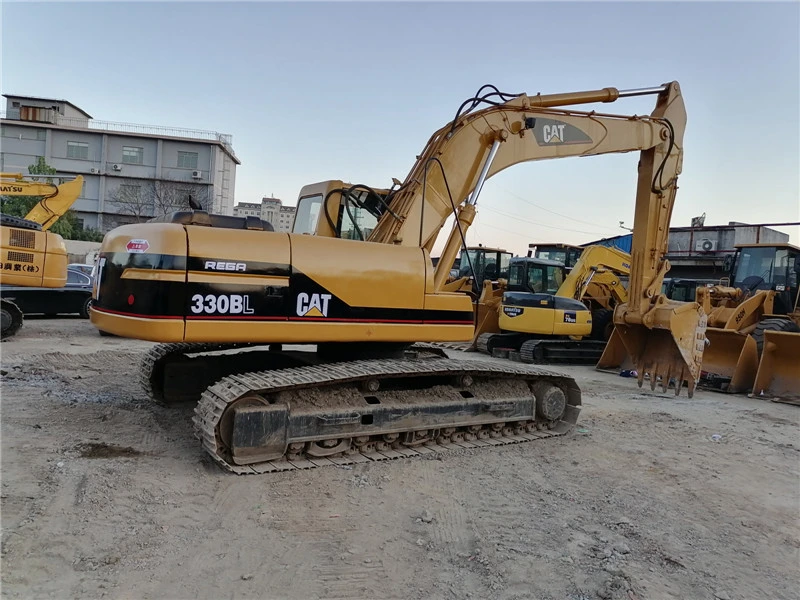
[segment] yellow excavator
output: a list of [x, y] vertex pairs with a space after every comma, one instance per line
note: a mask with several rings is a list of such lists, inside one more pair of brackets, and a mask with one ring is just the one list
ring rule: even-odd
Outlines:
[[9, 215], [0, 215], [0, 292], [0, 323], [2, 327], [2, 339], [6, 339], [16, 334], [23, 324], [23, 313], [12, 299], [14, 286], [60, 288], [66, 284], [68, 256], [62, 236], [47, 231], [72, 205], [80, 195], [83, 184], [82, 176], [66, 179], [58, 184], [37, 181], [18, 173], [2, 173], [0, 181], [0, 195], [11, 196], [42, 196], [41, 200], [22, 218]]
[[[195, 400], [194, 428], [208, 454], [225, 470], [245, 474], [410, 456], [450, 447], [469, 447], [522, 442], [569, 432], [580, 412], [580, 390], [573, 378], [523, 364], [448, 357], [424, 342], [470, 341], [475, 331], [472, 304], [468, 294], [442, 291], [476, 212], [476, 204], [486, 178], [523, 161], [638, 151], [640, 159], [636, 206], [637, 229], [646, 234], [635, 239], [630, 282], [639, 290], [614, 310], [632, 354], [653, 382], [665, 376], [684, 377], [692, 395], [702, 359], [702, 313], [699, 306], [676, 305], [659, 297], [669, 221], [681, 168], [686, 113], [677, 81], [651, 88], [621, 91], [615, 88], [550, 95], [507, 94], [486, 85], [459, 107], [453, 120], [433, 134], [403, 182], [396, 180], [388, 190], [330, 180], [305, 186], [300, 192], [293, 233], [279, 233], [261, 219], [229, 217], [185, 210], [153, 222], [121, 226], [105, 235], [98, 259], [91, 319], [96, 328], [120, 336], [160, 342], [143, 359], [141, 376], [149, 395], [160, 402]], [[649, 117], [579, 111], [574, 107], [644, 95], [656, 96], [656, 106]], [[429, 255], [449, 216], [456, 217], [435, 269]]]
[[583, 248], [579, 258], [568, 272], [564, 262], [539, 258], [525, 257], [512, 259], [507, 283], [494, 297], [503, 297], [496, 305], [497, 316], [496, 323], [486, 319], [482, 320], [483, 331], [476, 331], [476, 345], [479, 350], [491, 355], [516, 359], [529, 363], [574, 363], [593, 364], [597, 362], [613, 329], [613, 311], [616, 306], [628, 301], [627, 292], [621, 279], [630, 275], [630, 255], [618, 249], [597, 245]]

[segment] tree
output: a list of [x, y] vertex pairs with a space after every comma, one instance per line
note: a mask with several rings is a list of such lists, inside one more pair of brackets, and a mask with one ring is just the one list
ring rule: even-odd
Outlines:
[[111, 204], [115, 205], [119, 214], [130, 218], [125, 221], [142, 222], [154, 217], [160, 217], [168, 215], [176, 211], [190, 209], [189, 198], [198, 203], [203, 209], [208, 210], [211, 200], [209, 186], [187, 182], [171, 180], [163, 180], [149, 181], [130, 179], [122, 179], [118, 188], [111, 195], [110, 200]]

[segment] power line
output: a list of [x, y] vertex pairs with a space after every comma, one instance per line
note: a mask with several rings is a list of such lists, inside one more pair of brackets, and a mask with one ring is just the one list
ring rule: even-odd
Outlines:
[[517, 215], [502, 212], [492, 207], [487, 206], [483, 206], [481, 210], [488, 210], [512, 219], [525, 222], [537, 226], [564, 231], [587, 234], [588, 235], [593, 235], [606, 236], [608, 235], [601, 232], [577, 230], [573, 229], [548, 225], [526, 219]]
[[504, 192], [505, 192], [516, 198], [533, 206], [540, 209], [553, 214], [559, 216], [578, 222], [595, 226], [598, 224], [583, 221], [570, 216], [565, 215], [541, 206], [531, 201], [516, 194], [505, 188], [502, 188]]

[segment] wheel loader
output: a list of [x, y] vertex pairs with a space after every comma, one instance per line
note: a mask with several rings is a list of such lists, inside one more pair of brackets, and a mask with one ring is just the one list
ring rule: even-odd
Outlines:
[[[91, 320], [98, 329], [120, 336], [160, 342], [144, 357], [140, 375], [148, 394], [159, 402], [195, 401], [194, 430], [208, 454], [225, 470], [243, 474], [413, 456], [451, 447], [473, 447], [530, 441], [569, 432], [579, 417], [581, 392], [573, 378], [528, 365], [450, 357], [425, 342], [470, 341], [476, 329], [470, 296], [443, 290], [474, 215], [484, 181], [505, 168], [524, 161], [638, 151], [640, 160], [635, 209], [643, 236], [634, 239], [630, 282], [640, 290], [614, 312], [632, 355], [653, 378], [670, 374], [686, 380], [690, 396], [700, 371], [704, 323], [699, 305], [676, 305], [660, 297], [667, 228], [681, 169], [686, 114], [678, 83], [621, 91], [615, 88], [549, 95], [507, 94], [487, 85], [459, 106], [455, 118], [432, 135], [404, 180], [384, 189], [332, 180], [306, 185], [300, 191], [292, 233], [280, 233], [261, 220], [182, 211], [158, 221], [119, 227], [106, 234], [99, 253]], [[580, 111], [576, 107], [644, 95], [657, 97], [651, 116], [636, 116]], [[430, 252], [450, 215], [455, 219], [438, 263], [433, 267]]]
[[3, 294], [2, 285], [59, 288], [66, 285], [68, 259], [64, 239], [48, 230], [70, 207], [79, 197], [83, 183], [83, 177], [66, 178], [59, 184], [40, 182], [17, 173], [1, 173], [0, 178], [0, 195], [11, 196], [42, 196], [41, 200], [22, 218], [4, 214], [0, 216], [0, 304], [0, 320], [2, 340], [12, 337], [23, 326], [23, 313], [14, 301]]
[[[778, 401], [797, 403], [800, 396], [800, 312], [798, 308], [798, 281], [800, 270], [800, 249], [790, 244], [739, 244], [727, 267], [726, 285], [705, 280], [684, 280], [683, 289], [695, 289], [695, 299], [707, 316], [706, 341], [699, 384], [703, 387], [730, 393], [749, 393], [755, 396], [766, 396]], [[634, 368], [619, 341], [613, 336], [597, 364], [598, 369]]]
[[706, 386], [733, 393], [752, 393], [759, 396], [764, 395], [787, 399], [800, 398], [800, 311], [798, 307], [798, 274], [800, 270], [800, 248], [789, 244], [739, 244], [736, 249], [729, 276], [730, 286], [697, 287], [696, 298], [708, 316], [707, 338], [709, 343], [704, 353], [701, 382]]

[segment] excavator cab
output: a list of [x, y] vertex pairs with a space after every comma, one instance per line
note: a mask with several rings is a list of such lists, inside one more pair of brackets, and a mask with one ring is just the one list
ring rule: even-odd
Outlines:
[[513, 256], [512, 253], [501, 249], [480, 246], [463, 249], [459, 261], [458, 278], [466, 277], [472, 280], [472, 290], [475, 295], [479, 295], [485, 281], [496, 283], [501, 279], [509, 279], [509, 265]]
[[551, 244], [543, 244], [529, 243], [528, 257], [534, 257], [549, 260], [554, 260], [563, 263], [567, 272], [573, 268], [580, 258], [583, 248], [575, 245], [559, 243]]
[[368, 239], [385, 209], [388, 190], [374, 189], [359, 185], [353, 185], [336, 180], [307, 185], [302, 188], [295, 215], [292, 233], [363, 241]]
[[563, 263], [555, 260], [538, 259], [529, 257], [513, 260], [510, 266], [508, 292], [522, 292], [555, 294], [564, 281], [566, 268]]

